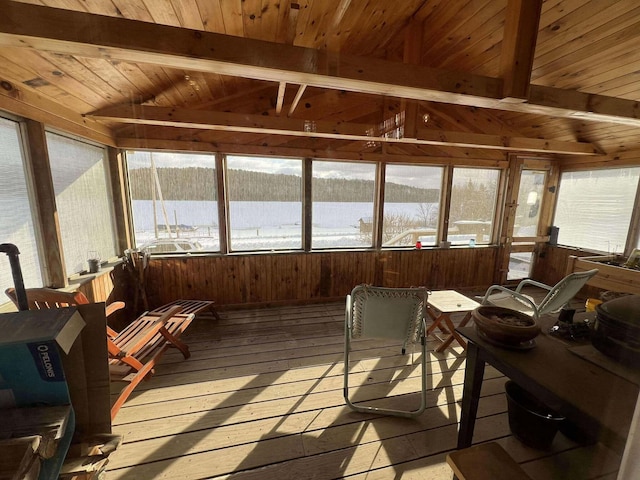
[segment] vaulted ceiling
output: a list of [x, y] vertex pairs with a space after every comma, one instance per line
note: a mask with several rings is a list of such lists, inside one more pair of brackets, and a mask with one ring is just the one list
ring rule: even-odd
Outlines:
[[303, 0], [0, 0], [0, 108], [116, 146], [279, 152], [325, 151], [339, 157], [377, 154], [502, 159], [507, 151], [560, 153], [575, 156], [606, 154], [608, 159], [640, 149], [640, 6], [633, 0]]

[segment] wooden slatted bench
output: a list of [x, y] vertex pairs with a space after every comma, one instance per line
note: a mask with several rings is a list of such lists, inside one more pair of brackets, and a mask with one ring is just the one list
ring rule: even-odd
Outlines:
[[215, 301], [199, 300], [185, 300], [179, 299], [152, 310], [151, 313], [164, 313], [173, 307], [178, 306], [182, 307], [181, 314], [192, 314], [196, 315], [207, 310], [218, 320], [222, 320], [214, 307]]
[[456, 478], [460, 480], [532, 480], [514, 459], [497, 443], [491, 442], [473, 446], [468, 448], [449, 453], [446, 458], [447, 462], [452, 469]]

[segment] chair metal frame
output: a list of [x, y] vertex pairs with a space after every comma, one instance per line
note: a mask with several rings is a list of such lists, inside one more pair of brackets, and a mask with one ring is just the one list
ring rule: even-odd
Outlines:
[[[509, 308], [519, 311], [536, 319], [543, 315], [550, 313], [556, 313], [570, 302], [589, 279], [598, 273], [597, 268], [588, 271], [571, 273], [565, 277], [553, 287], [533, 280], [527, 279], [520, 282], [515, 290], [498, 285], [493, 285], [488, 288], [482, 300], [482, 305], [491, 305]], [[549, 291], [540, 303], [536, 304], [532, 297], [524, 294], [521, 289], [526, 286], [533, 286]]]
[[[427, 373], [426, 358], [426, 326], [425, 317], [427, 305], [428, 291], [425, 287], [399, 288], [390, 288], [361, 285], [355, 287], [346, 299], [345, 326], [344, 383], [343, 393], [347, 406], [358, 412], [407, 417], [414, 417], [423, 413], [426, 408]], [[406, 353], [407, 343], [421, 342], [421, 400], [418, 409], [410, 411], [382, 408], [353, 403], [349, 397], [349, 364], [352, 339], [378, 338], [402, 341], [402, 355]], [[404, 318], [397, 316], [402, 314]]]

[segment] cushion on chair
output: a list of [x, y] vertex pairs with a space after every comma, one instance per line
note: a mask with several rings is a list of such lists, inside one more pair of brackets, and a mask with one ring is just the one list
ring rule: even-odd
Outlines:
[[[384, 338], [402, 340], [408, 339], [408, 330], [412, 325], [407, 323], [406, 319], [410, 319], [415, 317], [416, 305], [408, 303], [406, 299], [380, 298], [370, 297], [367, 302], [364, 308], [364, 316], [366, 319], [363, 326], [363, 336], [373, 338]], [[388, 320], [399, 319], [399, 321], [390, 321]]]

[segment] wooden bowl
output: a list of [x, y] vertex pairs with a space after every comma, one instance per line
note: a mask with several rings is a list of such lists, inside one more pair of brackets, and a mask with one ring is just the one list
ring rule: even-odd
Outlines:
[[483, 305], [472, 311], [472, 316], [477, 329], [488, 338], [497, 342], [512, 345], [519, 345], [530, 341], [536, 337], [540, 332], [540, 328], [534, 319], [518, 311], [502, 307], [487, 305]]

